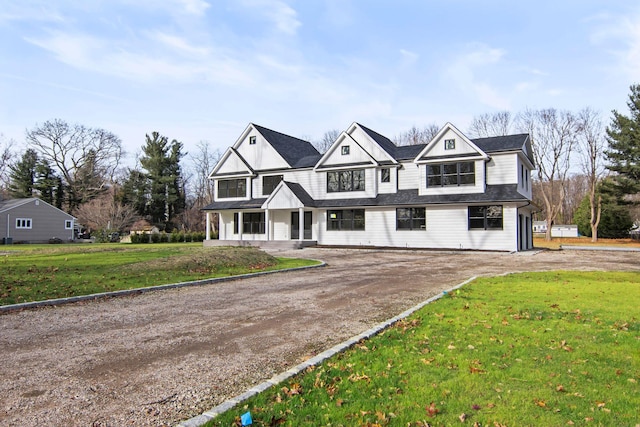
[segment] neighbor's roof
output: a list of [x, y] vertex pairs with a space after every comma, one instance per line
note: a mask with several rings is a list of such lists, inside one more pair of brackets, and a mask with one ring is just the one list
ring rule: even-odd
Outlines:
[[30, 202], [36, 200], [35, 198], [24, 198], [20, 199], [12, 199], [1, 201], [0, 202], [0, 212], [2, 212], [7, 211]]
[[315, 165], [322, 155], [316, 149], [310, 142], [297, 138], [253, 124], [255, 128], [265, 139], [285, 160], [291, 167], [296, 168], [310, 167]]

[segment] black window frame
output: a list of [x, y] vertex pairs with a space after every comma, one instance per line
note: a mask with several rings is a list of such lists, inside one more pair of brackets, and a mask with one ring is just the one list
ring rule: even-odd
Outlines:
[[426, 230], [426, 208], [422, 207], [411, 207], [407, 208], [396, 208], [396, 230]]
[[[247, 191], [246, 179], [242, 178], [236, 179], [218, 180], [218, 188], [217, 197], [218, 199], [227, 198], [242, 197], [246, 197]], [[238, 189], [242, 189], [242, 194], [238, 194]]]
[[503, 205], [484, 205], [480, 206], [468, 206], [468, 230], [502, 230], [504, 227], [504, 212]]
[[391, 180], [391, 168], [382, 168], [381, 171], [380, 182], [383, 183], [389, 183]]
[[327, 193], [340, 192], [365, 191], [366, 185], [366, 175], [364, 169], [353, 169], [355, 170], [331, 171], [327, 171]]
[[[242, 234], [265, 234], [266, 227], [265, 224], [265, 212], [243, 212], [242, 217]], [[239, 213], [234, 211], [233, 230], [233, 234], [238, 234], [239, 230]]]
[[[426, 169], [426, 180], [427, 188], [440, 187], [472, 186], [476, 184], [475, 171], [475, 161], [470, 161], [466, 162], [444, 163], [431, 164], [427, 164]], [[466, 168], [471, 166], [470, 170]]]
[[341, 209], [339, 210], [327, 210], [327, 231], [364, 231], [366, 227], [365, 214], [365, 209]]
[[256, 141], [257, 139], [255, 135], [254, 136], [250, 136], [249, 139], [249, 144], [251, 145], [255, 145], [256, 143]]
[[350, 147], [349, 145], [345, 145], [341, 147], [341, 155], [350, 155]]
[[267, 176], [263, 176], [262, 185], [262, 195], [270, 195], [277, 186], [283, 179], [283, 175], [269, 175]]

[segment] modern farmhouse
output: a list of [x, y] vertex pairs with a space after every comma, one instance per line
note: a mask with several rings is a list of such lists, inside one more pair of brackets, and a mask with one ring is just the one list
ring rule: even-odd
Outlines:
[[[287, 242], [295, 247], [314, 245], [523, 251], [532, 248], [531, 171], [534, 167], [529, 135], [523, 134], [477, 139], [470, 139], [448, 122], [428, 144], [397, 146], [387, 138], [358, 123], [354, 123], [342, 133], [323, 155], [308, 142], [250, 123], [234, 144], [223, 155], [209, 176], [215, 183], [215, 200], [205, 208], [208, 229], [205, 245], [281, 245]], [[211, 220], [218, 217], [219, 239], [210, 239]]]

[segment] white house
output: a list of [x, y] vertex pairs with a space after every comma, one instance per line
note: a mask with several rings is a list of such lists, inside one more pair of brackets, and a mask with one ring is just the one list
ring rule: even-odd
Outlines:
[[471, 140], [448, 122], [428, 144], [397, 146], [387, 138], [358, 123], [354, 123], [342, 133], [325, 153], [321, 154], [308, 142], [250, 123], [234, 144], [223, 155], [209, 176], [215, 183], [215, 200], [205, 208], [208, 231], [215, 211], [219, 219], [219, 240], [211, 240], [208, 232], [204, 245], [252, 245], [263, 246], [291, 242], [296, 247], [309, 245], [352, 246], [520, 251], [532, 248], [531, 171], [534, 167], [529, 135], [523, 134]]

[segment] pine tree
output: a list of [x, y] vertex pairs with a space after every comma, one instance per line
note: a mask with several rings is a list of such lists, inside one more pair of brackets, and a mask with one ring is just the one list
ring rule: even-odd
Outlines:
[[182, 150], [183, 144], [174, 139], [170, 143], [167, 137], [161, 135], [157, 132], [152, 132], [151, 136], [146, 135], [146, 143], [143, 149], [144, 156], [140, 158], [140, 164], [146, 172], [145, 174], [149, 193], [147, 198], [146, 213], [153, 223], [170, 229], [172, 220], [184, 209], [185, 201], [181, 171], [179, 162], [183, 155]]
[[20, 160], [13, 165], [9, 166], [10, 172], [9, 177], [10, 181], [8, 187], [10, 196], [17, 198], [29, 198], [34, 196], [36, 173], [36, 167], [38, 163], [38, 156], [35, 150], [27, 149]]
[[607, 138], [610, 148], [606, 153], [609, 164], [606, 167], [614, 173], [615, 191], [621, 196], [640, 192], [640, 84], [635, 84], [630, 87], [631, 92], [627, 104], [630, 111], [630, 116], [623, 115], [614, 110], [611, 126], [607, 128]]

